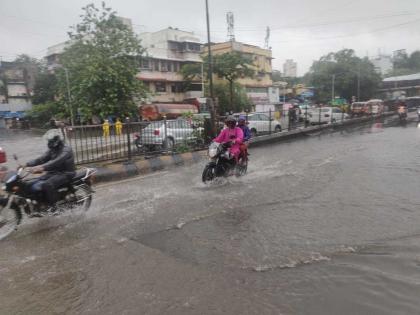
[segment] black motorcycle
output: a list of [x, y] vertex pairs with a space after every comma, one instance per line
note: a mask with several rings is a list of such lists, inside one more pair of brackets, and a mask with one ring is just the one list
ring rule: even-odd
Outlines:
[[401, 112], [399, 113], [398, 114], [400, 123], [403, 124], [405, 124], [407, 121], [407, 112]]
[[230, 142], [226, 143], [222, 143], [212, 142], [208, 150], [208, 155], [210, 159], [208, 163], [205, 167], [202, 174], [202, 181], [205, 183], [213, 181], [216, 177], [226, 177], [234, 175], [238, 176], [242, 176], [246, 174], [247, 170], [248, 162], [248, 155], [246, 151], [241, 153], [237, 164], [235, 159], [229, 152]]
[[70, 183], [64, 185], [58, 188], [57, 192], [59, 196], [58, 201], [55, 206], [55, 211], [53, 212], [51, 207], [47, 205], [42, 195], [33, 192], [31, 189], [34, 179], [30, 180], [24, 179], [30, 174], [21, 166], [17, 172], [11, 175], [3, 187], [4, 195], [0, 195], [0, 240], [4, 238], [14, 231], [21, 222], [25, 213], [29, 218], [60, 214], [68, 209], [81, 208], [88, 210], [91, 204], [94, 191], [91, 187], [92, 183], [92, 176], [97, 170], [90, 168], [78, 171]]

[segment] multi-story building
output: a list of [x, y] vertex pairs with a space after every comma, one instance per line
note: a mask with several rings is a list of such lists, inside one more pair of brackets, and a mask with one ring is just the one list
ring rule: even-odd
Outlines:
[[[198, 98], [203, 96], [203, 86], [200, 80], [191, 84], [185, 92], [185, 80], [179, 72], [183, 65], [189, 63], [202, 63], [200, 56], [202, 46], [199, 38], [192, 33], [172, 28], [168, 28], [163, 30], [155, 32], [148, 32], [139, 34], [142, 46], [146, 49], [146, 54], [142, 57], [141, 64], [137, 78], [141, 80], [148, 88], [150, 92], [148, 102], [181, 102], [185, 99], [190, 98]], [[49, 70], [53, 71], [60, 64], [59, 59], [64, 50], [72, 42], [66, 42], [49, 47], [46, 59]], [[122, 19], [129, 26], [129, 20]]]
[[374, 66], [376, 71], [377, 72], [382, 75], [384, 75], [392, 71], [393, 69], [393, 60], [391, 56], [387, 55], [380, 54], [370, 60]]
[[189, 91], [185, 91], [185, 80], [179, 72], [182, 66], [189, 63], [202, 63], [200, 56], [202, 46], [199, 38], [192, 33], [169, 27], [166, 29], [151, 33], [149, 32], [140, 34], [142, 45], [147, 51], [146, 56], [142, 58], [141, 68], [137, 77], [141, 80], [148, 86], [151, 96], [149, 101], [154, 102], [181, 102], [185, 99], [203, 97], [203, 86], [201, 81], [194, 82], [188, 87]]
[[297, 63], [292, 60], [294, 59], [287, 59], [285, 63], [283, 65], [283, 69], [284, 77], [297, 77]]
[[31, 97], [34, 84], [35, 72], [30, 65], [28, 65], [22, 62], [8, 62], [2, 61], [0, 64], [0, 116], [7, 117], [7, 118], [22, 117], [24, 112], [32, 108]]
[[[278, 87], [273, 87], [272, 74], [272, 51], [268, 49], [264, 49], [256, 46], [234, 41], [227, 41], [229, 42], [215, 43], [211, 45], [212, 54], [217, 55], [232, 52], [237, 52], [253, 61], [253, 68], [255, 71], [255, 76], [251, 78], [249, 77], [239, 78], [236, 82], [245, 87], [247, 95], [255, 105], [260, 104], [278, 103], [279, 97]], [[221, 79], [214, 76], [215, 81], [216, 81]]]

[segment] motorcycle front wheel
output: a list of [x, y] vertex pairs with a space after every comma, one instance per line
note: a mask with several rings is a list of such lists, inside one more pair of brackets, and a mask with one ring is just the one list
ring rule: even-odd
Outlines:
[[21, 217], [19, 212], [17, 210], [10, 208], [12, 207], [7, 207], [0, 205], [0, 240], [4, 239], [5, 238], [15, 230], [17, 226], [20, 222]]
[[203, 183], [207, 183], [213, 181], [215, 177], [214, 167], [215, 166], [207, 165], [203, 171], [202, 175], [202, 179]]

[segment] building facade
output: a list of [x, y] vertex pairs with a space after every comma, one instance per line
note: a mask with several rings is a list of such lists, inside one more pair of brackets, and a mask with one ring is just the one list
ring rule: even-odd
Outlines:
[[[231, 52], [237, 52], [253, 61], [253, 68], [255, 72], [255, 76], [251, 78], [247, 77], [239, 78], [236, 82], [246, 89], [246, 94], [255, 105], [260, 104], [278, 103], [279, 98], [278, 95], [278, 87], [273, 87], [272, 74], [272, 51], [268, 49], [264, 49], [256, 46], [234, 41], [227, 41], [229, 42], [215, 43], [211, 45], [212, 55], [218, 55]], [[214, 81], [222, 80], [215, 76]]]
[[283, 69], [284, 77], [297, 77], [297, 62], [294, 62], [293, 59], [287, 59], [285, 63], [283, 65]]
[[370, 60], [374, 66], [376, 71], [383, 76], [384, 75], [392, 71], [393, 69], [393, 60], [391, 56], [387, 55], [378, 55]]
[[181, 102], [185, 99], [203, 97], [203, 86], [201, 81], [193, 82], [186, 91], [185, 80], [179, 72], [182, 66], [189, 63], [196, 63], [203, 64], [200, 56], [202, 49], [199, 37], [195, 36], [194, 33], [184, 31], [173, 28], [168, 28], [156, 32], [141, 33], [142, 46], [147, 49], [147, 54], [142, 58], [140, 71], [137, 77], [149, 88], [150, 94], [149, 102]]
[[35, 79], [35, 69], [33, 69], [27, 64], [19, 62], [6, 62], [2, 61], [0, 64], [0, 116], [7, 118], [20, 118], [24, 116], [24, 112], [32, 108], [31, 98]]

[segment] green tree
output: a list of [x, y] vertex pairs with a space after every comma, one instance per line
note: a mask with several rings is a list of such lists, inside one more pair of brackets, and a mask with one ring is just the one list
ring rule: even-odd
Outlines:
[[41, 72], [36, 78], [34, 87], [33, 92], [32, 102], [34, 105], [48, 103], [46, 102], [51, 102], [55, 101], [56, 97], [58, 94], [58, 84], [56, 76], [54, 74], [46, 72]]
[[198, 63], [187, 63], [182, 66], [179, 72], [183, 77], [184, 81], [184, 91], [186, 91], [190, 88], [191, 84], [195, 81], [202, 80], [202, 71], [201, 73], [202, 68], [202, 64]]
[[[226, 113], [231, 111], [236, 112], [240, 112], [248, 110], [251, 110], [252, 106], [251, 102], [247, 96], [245, 90], [242, 86], [237, 83], [233, 83], [233, 88], [232, 90], [229, 83], [220, 82], [222, 83], [214, 83], [214, 94], [218, 101], [219, 106], [218, 109], [220, 115], [225, 115]], [[233, 89], [233, 105], [232, 107], [231, 92]]]
[[273, 70], [272, 74], [272, 78], [273, 82], [278, 82], [283, 81], [284, 77], [283, 79], [281, 71], [277, 70]]
[[144, 50], [137, 35], [118, 18], [113, 11], [103, 3], [99, 10], [92, 3], [83, 8], [82, 21], [74, 27], [72, 32], [69, 32], [71, 46], [66, 49], [60, 59], [63, 67], [57, 71], [60, 95], [67, 96], [66, 70], [67, 71], [74, 111], [78, 110], [86, 117], [90, 117], [94, 114], [104, 117], [111, 115], [130, 115], [137, 111], [136, 100], [146, 97], [147, 90], [141, 82], [136, 77], [139, 67], [139, 62]]
[[404, 75], [412, 74], [420, 72], [420, 51], [416, 50], [411, 55], [407, 55], [405, 52], [401, 52], [394, 57], [394, 62], [393, 66], [394, 66], [393, 70], [386, 74], [385, 77]]
[[219, 77], [224, 79], [228, 81], [229, 87], [229, 100], [230, 110], [234, 110], [235, 107], [234, 102], [234, 83], [238, 78], [249, 77], [253, 77], [255, 72], [252, 68], [253, 64], [251, 59], [247, 58], [239, 53], [237, 52], [230, 52], [222, 54], [213, 56], [214, 73]]
[[344, 49], [334, 53], [332, 52], [320, 58], [320, 60], [314, 62], [309, 72], [303, 79], [316, 88], [316, 101], [321, 102], [327, 102], [331, 100], [332, 80], [333, 74], [335, 77], [335, 96], [339, 96], [348, 100], [357, 95], [358, 76], [360, 83], [360, 99], [365, 100], [374, 96], [381, 81], [380, 75], [376, 72], [372, 63], [366, 58], [362, 59], [356, 56], [352, 49]]

